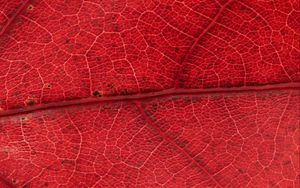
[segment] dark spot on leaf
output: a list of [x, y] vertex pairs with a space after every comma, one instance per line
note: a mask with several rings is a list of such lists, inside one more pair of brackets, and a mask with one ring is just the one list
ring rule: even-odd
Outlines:
[[173, 48], [173, 50], [176, 54], [177, 53], [180, 51], [180, 48]]
[[52, 88], [52, 84], [48, 83], [46, 83], [45, 86], [45, 88], [50, 89]]
[[95, 90], [96, 91], [93, 91], [92, 95], [93, 93], [93, 96], [97, 97], [101, 97], [102, 95], [99, 91]]
[[235, 64], [237, 63], [233, 60], [230, 59], [226, 62], [229, 64]]
[[28, 106], [33, 106], [35, 103], [36, 102], [32, 99], [28, 99], [25, 101], [25, 105]]
[[102, 58], [100, 57], [96, 57], [96, 62], [101, 62], [102, 60]]
[[49, 165], [51, 166], [47, 166], [46, 169], [49, 171], [58, 171], [57, 167], [53, 166], [55, 165]]
[[47, 182], [45, 182], [44, 185], [46, 187], [48, 187], [49, 183]]
[[17, 182], [17, 180], [13, 178], [12, 180], [12, 184], [16, 184]]
[[34, 7], [32, 6], [34, 5], [29, 5], [27, 8], [28, 11], [32, 11]]
[[294, 132], [297, 128], [297, 126], [295, 125], [290, 125], [286, 128], [289, 129], [286, 131], [290, 132]]
[[81, 84], [83, 87], [87, 87], [88, 85], [87, 81], [82, 81]]
[[65, 44], [69, 44], [70, 43], [70, 39], [68, 38], [65, 39]]
[[12, 95], [17, 96], [19, 96], [21, 93], [18, 91], [17, 91]]
[[75, 165], [74, 161], [66, 159], [64, 160], [62, 160], [61, 163], [64, 167], [70, 167], [70, 168], [74, 166]]
[[157, 43], [153, 40], [149, 39], [148, 40], [146, 39], [148, 46], [151, 47], [156, 48], [157, 47]]
[[114, 14], [111, 16], [111, 21], [115, 22], [116, 20], [117, 22], [118, 16], [119, 15]]
[[119, 32], [119, 26], [117, 24], [113, 24], [112, 27], [113, 31], [115, 32]]

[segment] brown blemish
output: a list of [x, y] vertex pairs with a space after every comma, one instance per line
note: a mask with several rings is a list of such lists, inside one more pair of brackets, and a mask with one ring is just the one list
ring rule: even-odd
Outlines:
[[34, 150], [30, 152], [30, 155], [36, 155], [38, 153]]
[[16, 93], [15, 91], [13, 95], [15, 96], [19, 96], [21, 93], [18, 91], [16, 91]]
[[100, 57], [96, 57], [96, 62], [101, 62], [102, 60], [102, 58]]
[[70, 39], [68, 38], [65, 39], [65, 44], [69, 44], [70, 43]]
[[58, 171], [58, 168], [52, 165], [48, 166], [45, 168], [49, 171]]
[[16, 184], [17, 182], [17, 180], [13, 178], [12, 180], [12, 184]]
[[46, 83], [44, 86], [45, 88], [50, 89], [52, 88], [52, 84], [50, 83]]
[[100, 91], [96, 90], [94, 91], [93, 91], [92, 95], [96, 97], [101, 97], [102, 95]]
[[21, 121], [25, 121], [29, 119], [25, 117], [21, 117]]
[[119, 32], [120, 29], [119, 28], [118, 24], [112, 24], [112, 30], [115, 32]]
[[239, 173], [242, 174], [246, 173], [246, 170], [244, 169], [238, 169]]
[[27, 8], [28, 11], [32, 11], [34, 7], [32, 6], [34, 5], [29, 5]]
[[26, 106], [32, 106], [36, 103], [35, 102], [34, 100], [29, 98], [29, 99], [26, 100], [25, 103]]
[[63, 165], [65, 167], [71, 167], [75, 165], [74, 161], [66, 159], [61, 161], [61, 165]]
[[173, 50], [176, 54], [177, 53], [180, 51], [180, 48], [173, 48]]

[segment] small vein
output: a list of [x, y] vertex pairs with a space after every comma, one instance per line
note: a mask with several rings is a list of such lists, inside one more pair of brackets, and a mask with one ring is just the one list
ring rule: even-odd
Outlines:
[[189, 153], [179, 146], [171, 139], [163, 133], [159, 127], [153, 122], [145, 112], [141, 105], [141, 103], [137, 101], [135, 101], [135, 103], [141, 114], [145, 119], [147, 123], [150, 126], [155, 129], [162, 138], [168, 143], [172, 145], [178, 149], [180, 151], [194, 164], [206, 174], [210, 177], [210, 178], [218, 187], [222, 187], [218, 181], [214, 178], [212, 174], [211, 174], [202, 166], [191, 156], [190, 155]]
[[224, 10], [233, 0], [230, 0], [222, 6], [219, 11], [214, 18], [206, 28], [206, 29], [203, 30], [198, 37], [190, 47], [187, 52], [186, 54], [181, 61], [180, 69], [179, 70], [177, 74], [178, 74], [175, 81], [175, 88], [179, 88], [180, 86], [180, 79], [182, 72], [181, 74], [183, 67], [184, 63], [188, 56], [193, 50], [206, 33], [214, 26], [217, 20], [223, 12]]

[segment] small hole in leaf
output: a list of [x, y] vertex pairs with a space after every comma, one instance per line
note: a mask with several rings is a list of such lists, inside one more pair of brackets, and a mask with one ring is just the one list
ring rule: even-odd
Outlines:
[[34, 7], [32, 6], [34, 5], [29, 5], [27, 8], [28, 11], [32, 11]]
[[97, 91], [93, 91], [92, 95], [93, 93], [93, 96], [97, 97], [101, 97], [102, 95], [99, 91], [95, 90]]

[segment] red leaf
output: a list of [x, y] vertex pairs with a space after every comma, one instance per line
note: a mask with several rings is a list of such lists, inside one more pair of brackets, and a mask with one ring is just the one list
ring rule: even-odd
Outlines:
[[1, 0], [0, 5], [0, 79], [0, 156], [0, 187], [7, 187], [294, 187], [299, 187], [299, 143], [300, 95], [299, 91], [300, 71], [300, 28], [297, 22], [300, 10], [299, 2], [282, 0], [274, 1], [252, 0], [248, 1], [228, 0], [144, 1], [120, 0], [112, 1], [78, 0], [14, 1]]

